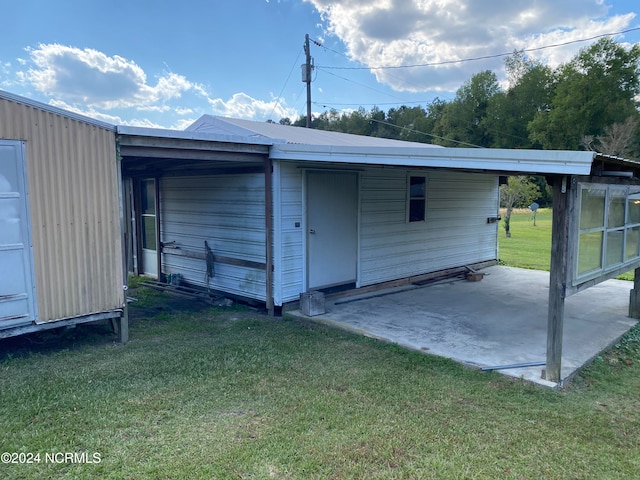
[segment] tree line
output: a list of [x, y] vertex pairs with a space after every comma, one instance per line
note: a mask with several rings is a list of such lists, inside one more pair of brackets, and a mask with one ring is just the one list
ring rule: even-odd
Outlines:
[[[458, 89], [452, 101], [437, 99], [425, 106], [402, 106], [384, 111], [376, 107], [368, 111], [363, 108], [348, 112], [326, 111], [312, 119], [312, 128], [434, 144], [450, 147], [471, 147], [527, 149], [592, 150], [604, 154], [636, 159], [640, 157], [640, 43], [627, 48], [609, 38], [604, 38], [582, 50], [568, 62], [552, 68], [529, 58], [522, 52], [516, 52], [505, 60], [507, 86], [503, 87], [494, 72], [487, 70], [475, 74]], [[279, 123], [305, 126], [306, 116], [292, 121], [285, 118]], [[531, 179], [545, 192], [545, 179]], [[550, 200], [541, 194], [539, 203], [543, 206]]]

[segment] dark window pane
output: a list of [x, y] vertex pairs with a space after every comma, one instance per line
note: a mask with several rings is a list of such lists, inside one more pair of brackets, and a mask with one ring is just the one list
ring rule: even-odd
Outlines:
[[156, 233], [155, 216], [142, 216], [143, 224], [143, 248], [151, 250], [156, 250]]
[[425, 221], [425, 203], [424, 199], [411, 199], [410, 204], [409, 221], [414, 222]]
[[426, 184], [425, 186], [426, 181], [425, 177], [410, 177], [410, 198], [425, 198]]
[[142, 182], [142, 214], [155, 214], [155, 180], [146, 180]]

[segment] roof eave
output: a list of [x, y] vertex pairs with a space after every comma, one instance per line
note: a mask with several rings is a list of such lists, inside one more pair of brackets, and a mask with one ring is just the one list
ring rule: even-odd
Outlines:
[[526, 174], [589, 175], [594, 157], [594, 152], [526, 150], [452, 148], [440, 149], [432, 149], [416, 147], [397, 148], [393, 147], [345, 147], [286, 144], [288, 145], [274, 145], [271, 149], [271, 158], [279, 160], [289, 160], [396, 166], [420, 168], [435, 168], [515, 174], [520, 173]]

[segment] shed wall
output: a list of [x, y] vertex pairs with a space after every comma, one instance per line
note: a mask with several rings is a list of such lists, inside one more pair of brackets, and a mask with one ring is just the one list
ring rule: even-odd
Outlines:
[[39, 323], [122, 308], [124, 301], [120, 213], [115, 141], [115, 133], [107, 129], [30, 106], [0, 98], [0, 138], [26, 141], [26, 157], [37, 304]]
[[[358, 285], [363, 286], [490, 260], [497, 259], [498, 223], [487, 223], [487, 218], [497, 216], [499, 194], [497, 175], [439, 171], [411, 171], [427, 175], [427, 220], [423, 223], [406, 223], [407, 180], [410, 170], [398, 168], [389, 169], [357, 166], [360, 171], [360, 195]], [[281, 203], [280, 217], [281, 239], [278, 252], [282, 262], [280, 277], [281, 292], [276, 292], [276, 303], [298, 300], [305, 287], [304, 218], [304, 171], [301, 167], [313, 167], [308, 163], [282, 162], [279, 171]], [[303, 227], [296, 228], [296, 221]]]
[[264, 264], [266, 248], [265, 238], [264, 175], [257, 173], [183, 177], [164, 177], [160, 180], [161, 216], [161, 240], [165, 245], [163, 252], [163, 274], [181, 274], [189, 283], [262, 301], [266, 301], [266, 280], [265, 269], [214, 261], [214, 276], [207, 278], [204, 241], [208, 243], [214, 255], [235, 260]]
[[359, 284], [363, 286], [399, 278], [456, 267], [497, 258], [497, 224], [487, 224], [487, 218], [496, 216], [498, 208], [498, 180], [496, 176], [490, 175], [436, 171], [427, 172], [427, 205], [425, 222], [406, 223], [406, 189], [408, 172], [383, 170], [367, 170], [361, 181], [360, 272]]

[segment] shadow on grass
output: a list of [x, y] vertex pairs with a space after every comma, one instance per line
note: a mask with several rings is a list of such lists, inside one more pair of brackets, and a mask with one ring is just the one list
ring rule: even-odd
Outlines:
[[[101, 321], [79, 324], [75, 326], [57, 328], [0, 339], [0, 362], [13, 358], [24, 358], [33, 355], [46, 354], [52, 354], [57, 352], [78, 350], [89, 347], [96, 347], [118, 344], [118, 337], [109, 319]], [[175, 315], [188, 314], [197, 314], [212, 308], [211, 304], [189, 298], [179, 297], [138, 285], [128, 290], [128, 296], [134, 299], [129, 305], [129, 328], [142, 327], [155, 324], [172, 319]]]

